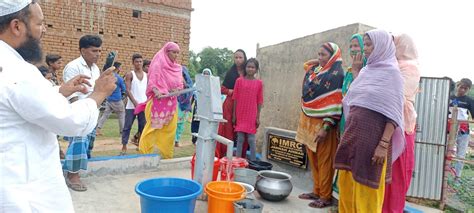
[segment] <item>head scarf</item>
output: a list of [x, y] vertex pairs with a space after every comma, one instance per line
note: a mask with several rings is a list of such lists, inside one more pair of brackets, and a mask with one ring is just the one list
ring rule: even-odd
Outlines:
[[[193, 92], [188, 92], [190, 93], [185, 93], [178, 96], [178, 101], [180, 109], [184, 112], [188, 112], [192, 110], [191, 103], [191, 98], [193, 94]], [[188, 70], [186, 66], [182, 66], [182, 74], [185, 82], [185, 89], [193, 87], [193, 82], [190, 75]]]
[[[351, 65], [348, 69], [348, 71], [345, 76], [343, 85], [342, 89], [342, 93], [344, 97], [346, 95], [351, 83], [352, 83], [353, 79], [352, 69]], [[364, 55], [364, 49], [363, 51], [364, 46], [363, 41], [363, 37], [359, 34], [355, 34], [353, 35], [352, 35], [349, 41], [350, 42], [352, 42], [353, 39], [357, 39], [359, 45], [361, 50], [360, 53], [361, 55], [362, 53], [363, 61], [363, 68], [366, 64], [367, 60]], [[350, 54], [352, 54], [350, 48], [349, 49]], [[345, 125], [341, 124], [343, 128], [343, 126]]]
[[394, 40], [396, 48], [396, 56], [399, 65], [400, 71], [404, 81], [404, 94], [405, 98], [404, 105], [404, 118], [405, 132], [410, 134], [414, 132], [414, 130], [416, 123], [416, 119], [417, 115], [414, 106], [415, 97], [418, 92], [420, 77], [418, 58], [418, 53], [415, 45], [413, 41], [409, 36], [405, 34], [400, 34], [402, 35], [395, 36]]
[[398, 158], [403, 151], [405, 146], [405, 140], [403, 130], [403, 104], [404, 100], [403, 91], [403, 80], [400, 73], [395, 55], [395, 46], [391, 35], [387, 31], [376, 29], [367, 32], [366, 34], [372, 41], [374, 48], [367, 60], [367, 65], [363, 67], [358, 76], [352, 84], [350, 89], [345, 97], [343, 101], [346, 119], [350, 106], [357, 106], [372, 110], [382, 114], [397, 124], [397, 127], [392, 137], [392, 163]]
[[[363, 60], [363, 66], [365, 66], [367, 62], [367, 59], [365, 58], [364, 51], [364, 46], [363, 39], [362, 35], [358, 34], [355, 34], [351, 36], [350, 43], [353, 39], [357, 39], [359, 45], [361, 50], [360, 53], [362, 54]], [[349, 47], [349, 52], [351, 52], [350, 48]]]
[[[237, 65], [234, 63], [229, 71], [226, 73], [222, 86], [226, 87], [228, 89], [234, 89], [235, 83], [236, 81], [240, 76], [237, 69]], [[238, 52], [239, 52], [243, 53], [244, 57], [244, 62], [242, 63], [245, 64], [247, 60], [246, 54], [242, 49], [238, 49], [234, 54]], [[243, 67], [244, 69], [246, 68], [244, 67]], [[243, 66], [245, 65], [241, 65]]]
[[148, 98], [153, 100], [153, 105], [151, 111], [151, 122], [152, 128], [160, 129], [171, 121], [177, 109], [177, 97], [169, 97], [160, 99], [156, 99], [152, 88], [158, 89], [161, 94], [167, 94], [175, 90], [183, 89], [183, 82], [182, 69], [181, 65], [171, 60], [168, 55], [169, 51], [175, 50], [179, 51], [179, 46], [173, 42], [167, 42], [160, 51], [157, 52], [151, 62], [148, 73], [149, 79], [146, 93]]
[[342, 112], [342, 97], [341, 88], [343, 83], [344, 73], [342, 66], [341, 50], [336, 44], [329, 42], [321, 46], [329, 52], [331, 56], [327, 64], [323, 66], [314, 66], [309, 68], [304, 78], [302, 92], [302, 109], [305, 114], [310, 117], [318, 117], [323, 118], [330, 117], [339, 119]]

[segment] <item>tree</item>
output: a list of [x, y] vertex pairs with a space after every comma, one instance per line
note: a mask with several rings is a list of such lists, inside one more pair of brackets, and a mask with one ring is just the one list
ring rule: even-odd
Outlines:
[[190, 51], [189, 54], [189, 61], [188, 70], [190, 75], [192, 79], [195, 79], [195, 75], [201, 71], [200, 63], [199, 63], [197, 54], [192, 51]]
[[226, 48], [219, 48], [205, 47], [200, 53], [196, 54], [191, 51], [190, 54], [190, 60], [189, 68], [191, 75], [193, 78], [197, 73], [201, 73], [203, 68], [211, 68], [213, 75], [221, 77], [221, 81], [225, 75], [225, 73], [229, 70], [233, 63], [233, 51]]

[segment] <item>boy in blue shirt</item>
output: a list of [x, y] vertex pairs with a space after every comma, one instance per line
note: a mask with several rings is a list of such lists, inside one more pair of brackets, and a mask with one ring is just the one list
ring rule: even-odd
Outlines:
[[124, 126], [125, 114], [125, 109], [124, 104], [122, 100], [122, 95], [126, 92], [126, 87], [123, 78], [119, 75], [121, 68], [120, 69], [121, 63], [119, 62], [115, 62], [114, 65], [116, 68], [114, 74], [117, 80], [116, 83], [117, 86], [113, 93], [106, 99], [105, 109], [103, 113], [98, 122], [97, 131], [97, 135], [102, 135], [101, 130], [105, 122], [108, 118], [113, 111], [117, 114], [119, 123], [119, 131], [121, 135]]

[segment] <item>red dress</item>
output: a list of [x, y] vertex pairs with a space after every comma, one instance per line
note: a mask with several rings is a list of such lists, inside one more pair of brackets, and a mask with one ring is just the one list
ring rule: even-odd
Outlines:
[[237, 102], [235, 111], [236, 121], [235, 132], [242, 132], [250, 134], [256, 134], [257, 130], [256, 125], [257, 116], [258, 112], [258, 106], [263, 104], [263, 81], [256, 79], [247, 79], [243, 77], [237, 79], [234, 89], [233, 95], [233, 99]]
[[[223, 104], [223, 118], [228, 121], [227, 122], [219, 124], [218, 133], [219, 135], [224, 137], [230, 140], [235, 141], [235, 137], [234, 128], [232, 123], [233, 111], [233, 106], [234, 102], [232, 98], [233, 92], [229, 89], [223, 86], [221, 86], [221, 93], [226, 95], [226, 98]], [[216, 155], [219, 159], [220, 158], [224, 157], [226, 154], [227, 146], [221, 143], [216, 142]]]

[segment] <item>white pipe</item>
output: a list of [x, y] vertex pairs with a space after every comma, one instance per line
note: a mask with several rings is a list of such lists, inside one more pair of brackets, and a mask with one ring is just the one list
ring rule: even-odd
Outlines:
[[213, 133], [211, 136], [213, 139], [223, 144], [227, 145], [227, 151], [226, 155], [228, 159], [232, 159], [231, 158], [233, 155], [233, 146], [234, 142], [233, 141], [221, 136], [217, 134]]

